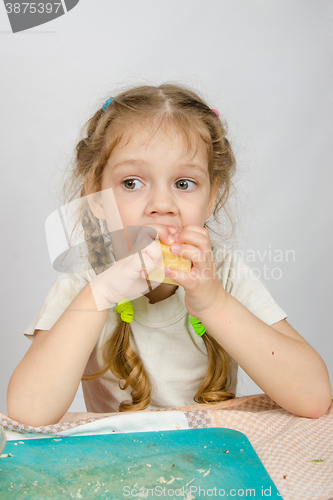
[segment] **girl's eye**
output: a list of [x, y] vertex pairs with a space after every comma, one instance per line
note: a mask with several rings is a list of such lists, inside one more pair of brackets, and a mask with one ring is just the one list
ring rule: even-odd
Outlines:
[[190, 190], [194, 188], [197, 184], [195, 182], [188, 179], [180, 179], [174, 184], [181, 190]]
[[134, 190], [138, 188], [139, 186], [136, 187], [136, 183], [140, 183], [143, 184], [137, 179], [127, 179], [122, 183], [126, 189], [130, 190]]

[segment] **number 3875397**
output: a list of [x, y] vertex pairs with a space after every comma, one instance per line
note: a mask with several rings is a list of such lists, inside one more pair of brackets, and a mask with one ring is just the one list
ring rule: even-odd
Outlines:
[[61, 6], [61, 2], [57, 3], [43, 2], [34, 3], [36, 2], [27, 2], [17, 3], [19, 2], [11, 3], [10, 2], [5, 4], [6, 10], [8, 14], [16, 13], [20, 13], [22, 14], [27, 13], [31, 14], [38, 13], [46, 13], [50, 14], [52, 12], [56, 14]]

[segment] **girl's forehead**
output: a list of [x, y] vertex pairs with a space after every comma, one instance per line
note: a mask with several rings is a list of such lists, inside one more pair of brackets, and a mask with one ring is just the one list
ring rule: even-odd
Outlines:
[[198, 155], [208, 161], [207, 154], [207, 148], [205, 143], [199, 134], [194, 130], [184, 130], [179, 125], [172, 123], [163, 123], [157, 124], [153, 121], [146, 120], [143, 122], [131, 123], [125, 130], [119, 142], [112, 152], [117, 153], [125, 153], [129, 151], [139, 150], [144, 151], [155, 151], [158, 149], [169, 148], [173, 151], [183, 156], [193, 157]]

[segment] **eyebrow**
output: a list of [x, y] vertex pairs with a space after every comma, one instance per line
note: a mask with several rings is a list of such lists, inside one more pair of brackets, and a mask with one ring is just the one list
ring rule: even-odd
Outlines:
[[[114, 169], [117, 168], [127, 166], [132, 166], [143, 167], [147, 165], [145, 161], [141, 160], [133, 159], [128, 159], [115, 164], [112, 168]], [[195, 164], [188, 163], [184, 163], [184, 164], [177, 165], [179, 169], [184, 168], [190, 168], [198, 171], [205, 175], [209, 172], [203, 167], [199, 165]]]

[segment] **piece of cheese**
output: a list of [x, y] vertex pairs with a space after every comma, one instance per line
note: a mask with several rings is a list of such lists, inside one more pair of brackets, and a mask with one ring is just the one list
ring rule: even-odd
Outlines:
[[152, 271], [148, 277], [148, 280], [178, 285], [177, 283], [168, 277], [164, 276], [164, 268], [167, 267], [175, 268], [185, 272], [190, 272], [192, 263], [189, 259], [172, 254], [170, 250], [170, 246], [166, 245], [159, 240], [160, 247], [161, 245], [163, 259], [159, 268]]

